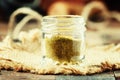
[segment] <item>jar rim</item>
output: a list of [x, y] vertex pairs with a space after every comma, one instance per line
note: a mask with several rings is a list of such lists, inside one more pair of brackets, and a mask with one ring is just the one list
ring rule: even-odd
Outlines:
[[84, 20], [83, 16], [77, 15], [47, 15], [49, 16], [44, 16], [43, 19], [45, 19], [48, 18], [46, 19], [53, 18], [80, 18]]
[[77, 20], [77, 23], [79, 18], [80, 23], [84, 24], [85, 26], [85, 21], [83, 16], [77, 15], [47, 15], [49, 16], [44, 16], [42, 19], [42, 23], [46, 22], [51, 20], [54, 21], [54, 22], [59, 20], [59, 18], [61, 22], [61, 18], [64, 18], [66, 20], [70, 19], [74, 19]]
[[[65, 28], [64, 29], [66, 28], [67, 29], [76, 29], [80, 30], [78, 29], [85, 31], [86, 30], [84, 26], [85, 25], [85, 21], [83, 17], [78, 15], [52, 15], [48, 16], [44, 16], [42, 20], [42, 26], [45, 26], [41, 28], [48, 29], [50, 28], [54, 30], [55, 29], [56, 29], [56, 25], [60, 27], [57, 27], [57, 28], [61, 29]], [[83, 25], [80, 27], [79, 28], [80, 25], [79, 24]], [[74, 25], [78, 27], [76, 27], [72, 26]], [[55, 27], [50, 27], [50, 26], [54, 26]]]
[[48, 17], [46, 18], [50, 18], [54, 17], [52, 18], [60, 17], [64, 17], [68, 18], [72, 17], [76, 18], [74, 17], [84, 18], [82, 16], [78, 15], [47, 15], [49, 16], [45, 16], [42, 18]]

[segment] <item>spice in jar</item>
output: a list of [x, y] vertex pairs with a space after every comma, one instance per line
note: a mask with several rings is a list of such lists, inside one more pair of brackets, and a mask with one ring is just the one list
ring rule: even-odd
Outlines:
[[61, 62], [71, 62], [73, 57], [79, 56], [80, 54], [81, 41], [76, 39], [70, 38], [72, 37], [57, 35], [56, 35], [51, 38], [46, 38], [45, 40], [46, 44], [46, 48], [47, 54], [46, 56], [53, 59], [54, 60]]

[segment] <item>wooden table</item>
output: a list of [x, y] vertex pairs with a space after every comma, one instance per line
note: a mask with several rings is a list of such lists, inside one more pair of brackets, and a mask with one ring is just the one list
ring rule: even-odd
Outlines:
[[110, 71], [98, 74], [88, 75], [84, 76], [76, 75], [40, 75], [28, 73], [19, 72], [11, 71], [2, 70], [0, 76], [0, 80], [120, 80], [120, 71]]

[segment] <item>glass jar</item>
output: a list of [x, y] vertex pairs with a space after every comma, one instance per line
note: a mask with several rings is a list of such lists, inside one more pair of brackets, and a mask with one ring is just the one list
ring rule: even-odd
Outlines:
[[43, 17], [42, 22], [42, 38], [44, 42], [44, 46], [41, 47], [43, 48], [45, 52], [44, 52], [46, 57], [59, 62], [61, 63], [64, 62], [72, 62], [81, 61], [85, 56], [85, 31], [86, 31], [84, 18], [80, 16], [74, 15], [56, 15], [52, 16], [47, 16]]

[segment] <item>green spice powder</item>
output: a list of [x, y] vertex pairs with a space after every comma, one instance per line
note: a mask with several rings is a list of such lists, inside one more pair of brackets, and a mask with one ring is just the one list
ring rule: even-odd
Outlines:
[[54, 36], [51, 38], [47, 38], [45, 39], [46, 45], [46, 49], [47, 57], [52, 58], [54, 60], [61, 62], [70, 62], [73, 57], [75, 56], [79, 56], [80, 54], [81, 41], [80, 40], [76, 40], [69, 37], [57, 35], [58, 36]]

